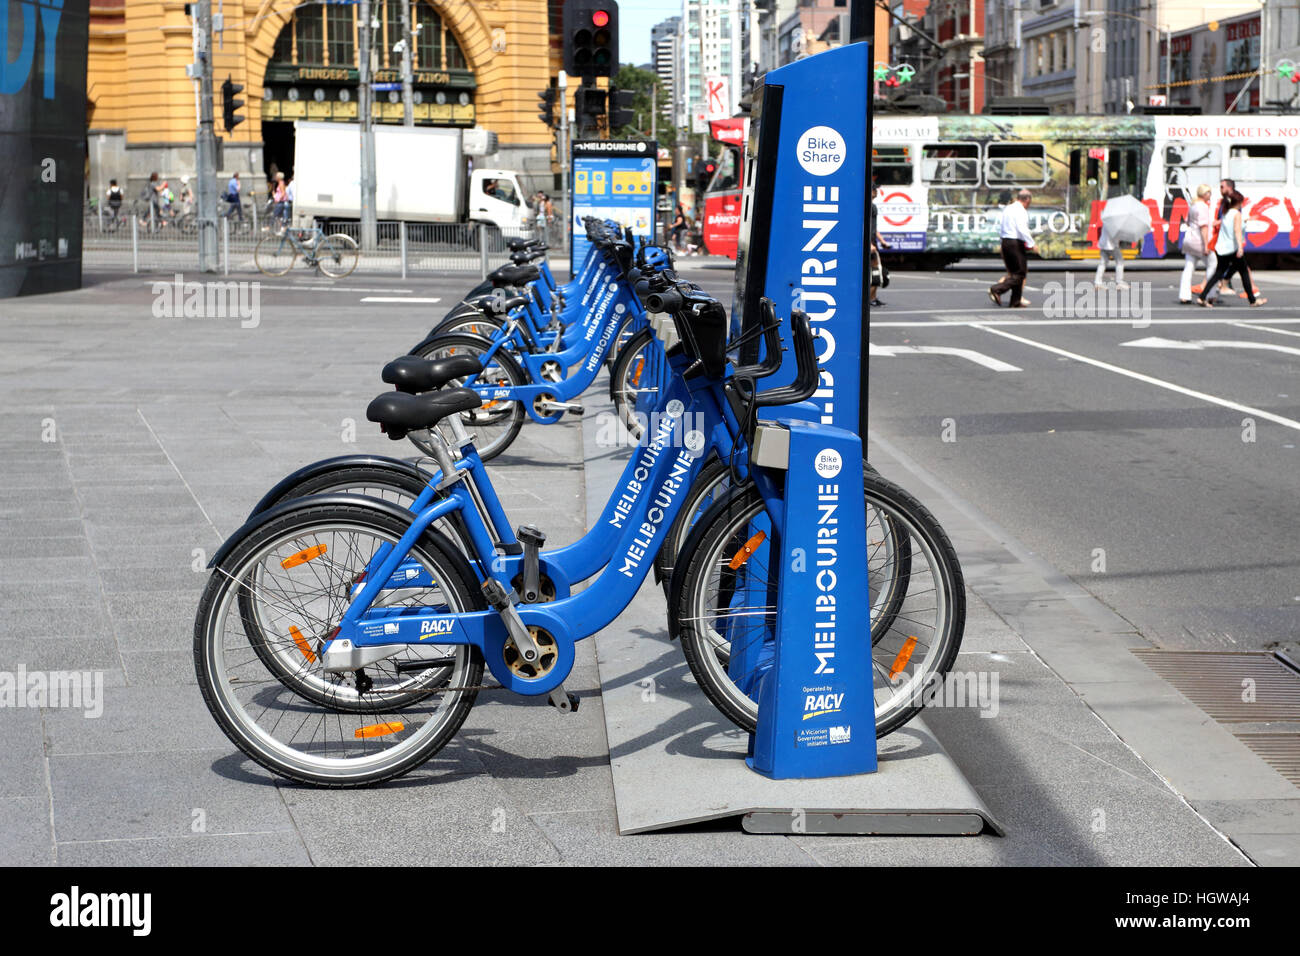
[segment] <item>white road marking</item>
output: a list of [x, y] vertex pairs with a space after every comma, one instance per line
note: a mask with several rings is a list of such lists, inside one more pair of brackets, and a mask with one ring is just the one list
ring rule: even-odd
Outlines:
[[995, 371], [1021, 371], [1022, 369], [974, 350], [954, 347], [904, 345], [884, 346], [869, 343], [869, 356], [891, 357], [903, 354], [924, 354], [945, 355], [963, 358]]
[[1019, 336], [1003, 330], [976, 323], [972, 327], [1002, 337], [1151, 385], [1193, 398], [1260, 418], [1300, 431], [1300, 422], [1267, 411], [1195, 390], [1151, 376], [1119, 367], [1093, 358]]
[[[1023, 326], [1027, 327], [1048, 326], [1134, 326], [1132, 318], [1101, 319], [1097, 318], [1057, 319], [979, 319], [959, 321], [870, 321], [870, 328], [928, 328], [994, 326]], [[1225, 318], [1194, 318], [1151, 319], [1149, 325], [1239, 325], [1243, 323]], [[983, 310], [964, 309], [947, 312], [937, 312], [930, 310], [916, 310], [915, 314], [937, 315], [942, 314], [969, 315]], [[1300, 319], [1268, 318], [1270, 325], [1300, 324]]]
[[1148, 337], [1119, 344], [1125, 347], [1161, 348], [1200, 350], [1211, 348], [1231, 348], [1275, 351], [1300, 356], [1300, 348], [1263, 342], [1222, 340], [1191, 340], [1185, 341], [1168, 339], [1157, 337]]
[[392, 302], [411, 303], [419, 303], [432, 304], [442, 301], [440, 297], [401, 297], [379, 296], [367, 296], [361, 298], [360, 302], [394, 303]]
[[[1283, 335], [1295, 336], [1300, 337], [1300, 332], [1275, 328], [1268, 326], [1254, 324], [1246, 322], [1231, 322], [1230, 324], [1237, 327], [1248, 329], [1268, 332]], [[1293, 320], [1276, 320], [1279, 321], [1295, 321]]]

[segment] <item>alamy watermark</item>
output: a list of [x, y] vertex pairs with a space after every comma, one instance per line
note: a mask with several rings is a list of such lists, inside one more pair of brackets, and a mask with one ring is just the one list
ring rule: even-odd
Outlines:
[[240, 328], [256, 328], [260, 323], [260, 295], [261, 283], [257, 281], [185, 281], [182, 274], [176, 273], [171, 282], [160, 281], [152, 283], [151, 290], [153, 294], [152, 313], [155, 318], [240, 318]]
[[103, 673], [96, 671], [28, 671], [22, 664], [16, 671], [0, 671], [0, 708], [42, 708], [81, 709], [85, 718], [99, 718], [103, 712]]
[[1043, 310], [1045, 318], [1062, 318], [1131, 319], [1135, 328], [1145, 328], [1151, 324], [1152, 287], [1150, 282], [1118, 283], [1111, 285], [1102, 285], [1089, 281], [1076, 282], [1072, 273], [1066, 273], [1065, 282], [1049, 281], [1043, 284], [1044, 299]]

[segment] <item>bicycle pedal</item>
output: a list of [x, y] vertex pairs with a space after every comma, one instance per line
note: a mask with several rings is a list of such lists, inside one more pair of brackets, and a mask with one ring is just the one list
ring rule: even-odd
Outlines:
[[560, 687], [552, 691], [548, 697], [548, 704], [564, 714], [577, 713], [580, 703], [580, 698], [575, 694], [565, 691]]

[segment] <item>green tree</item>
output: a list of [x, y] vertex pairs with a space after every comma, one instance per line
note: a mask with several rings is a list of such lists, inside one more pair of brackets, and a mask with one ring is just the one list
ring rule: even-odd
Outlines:
[[653, 71], [642, 69], [629, 64], [623, 64], [611, 84], [611, 89], [630, 91], [634, 94], [631, 108], [634, 118], [632, 123], [611, 131], [611, 137], [615, 139], [638, 138], [650, 138], [652, 126], [651, 120], [652, 102], [660, 110], [655, 132], [660, 145], [667, 146], [687, 139], [685, 131], [676, 129], [671, 125], [672, 105], [665, 93], [658, 77]]

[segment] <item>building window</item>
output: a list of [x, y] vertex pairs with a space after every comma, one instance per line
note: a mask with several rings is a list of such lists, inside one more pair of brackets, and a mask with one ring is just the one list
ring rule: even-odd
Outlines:
[[425, 70], [467, 69], [467, 61], [454, 35], [446, 26], [437, 12], [429, 3], [415, 3], [415, 23], [420, 28], [415, 41], [417, 68]]
[[294, 16], [296, 53], [296, 62], [300, 64], [324, 64], [324, 41], [323, 8], [307, 6], [299, 10]]
[[327, 45], [330, 64], [336, 66], [354, 66], [354, 38], [353, 11], [350, 6], [331, 5], [326, 8]]

